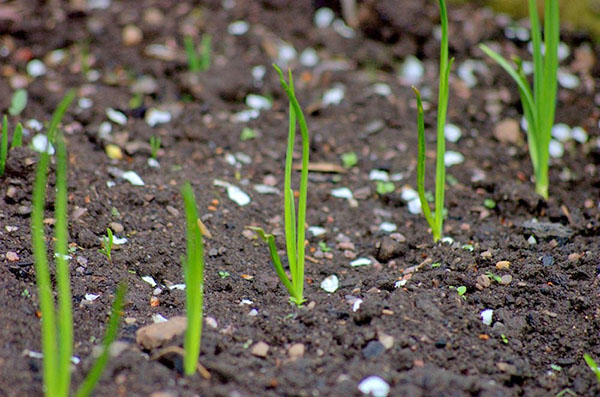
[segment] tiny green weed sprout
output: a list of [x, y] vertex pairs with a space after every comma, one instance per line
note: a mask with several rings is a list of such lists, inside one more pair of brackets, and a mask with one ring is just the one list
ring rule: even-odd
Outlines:
[[6, 115], [4, 115], [2, 123], [2, 135], [0, 138], [0, 177], [4, 174], [7, 158], [8, 152], [8, 120]]
[[8, 111], [11, 116], [15, 116], [20, 114], [25, 108], [27, 104], [28, 97], [27, 90], [23, 89], [16, 90], [11, 99], [11, 104]]
[[158, 136], [154, 135], [150, 137], [150, 141], [149, 141], [151, 148], [151, 156], [153, 159], [157, 159], [158, 152], [161, 146], [161, 138]]
[[586, 363], [593, 373], [595, 374], [598, 381], [600, 384], [600, 369], [597, 364], [595, 360], [589, 355], [588, 354], [584, 354], [584, 359]]
[[527, 125], [527, 134], [530, 157], [532, 161], [535, 175], [536, 192], [547, 200], [549, 184], [548, 175], [549, 147], [556, 105], [558, 58], [558, 48], [560, 32], [559, 19], [559, 5], [557, 0], [545, 0], [544, 33], [544, 44], [542, 38], [536, 0], [529, 0], [529, 9], [533, 50], [534, 78], [532, 91], [526, 77], [520, 59], [515, 60], [516, 68], [499, 54], [488, 47], [484, 44], [480, 44], [480, 48], [506, 71], [517, 84]]
[[196, 51], [194, 40], [192, 36], [186, 36], [184, 39], [184, 45], [188, 61], [188, 67], [191, 72], [197, 72], [206, 71], [210, 68], [211, 58], [211, 51], [212, 37], [207, 34], [203, 34], [201, 43], [199, 55]]
[[108, 362], [109, 358], [110, 347], [116, 338], [118, 330], [120, 317], [121, 319], [124, 304], [124, 300], [126, 293], [126, 284], [122, 281], [118, 286], [115, 298], [113, 302], [111, 313], [105, 334], [102, 352], [94, 364], [76, 393], [76, 397], [85, 397], [90, 396], [101, 377]]
[[[278, 66], [273, 65], [279, 75], [281, 84], [289, 99], [289, 116], [288, 143], [286, 157], [284, 184], [284, 215], [286, 247], [288, 263], [291, 275], [291, 280], [287, 276], [276, 248], [275, 237], [271, 234], [266, 234], [262, 228], [252, 227], [268, 244], [273, 265], [280, 280], [286, 288], [290, 296], [290, 301], [298, 306], [302, 305], [305, 300], [303, 293], [305, 265], [305, 222], [306, 218], [309, 148], [309, 141], [308, 130], [303, 112], [295, 95], [292, 73], [288, 71], [289, 82], [285, 81], [283, 73]], [[298, 214], [296, 215], [294, 193], [291, 186], [292, 172], [292, 159], [294, 150], [296, 129], [296, 122], [300, 127], [302, 142], [302, 166], [301, 171]]]
[[356, 153], [354, 152], [346, 152], [348, 153], [343, 153], [341, 156], [342, 163], [345, 169], [346, 168], [351, 168], [357, 165], [358, 161], [358, 157]]
[[184, 371], [187, 376], [193, 375], [197, 369], [201, 343], [203, 311], [204, 273], [204, 256], [203, 239], [200, 227], [194, 192], [189, 182], [186, 182], [181, 189], [181, 193], [184, 201], [186, 220], [186, 234], [187, 246], [186, 250], [187, 256], [183, 262], [184, 276], [186, 287], [186, 303], [187, 325], [184, 342], [185, 355], [184, 358]]
[[18, 123], [16, 127], [14, 132], [13, 137], [11, 144], [11, 149], [14, 148], [21, 147], [22, 145], [22, 124]]
[[467, 291], [467, 287], [465, 286], [460, 286], [456, 288], [458, 295], [464, 299], [466, 299], [465, 295]]
[[445, 162], [445, 138], [444, 134], [449, 92], [449, 74], [453, 63], [453, 59], [448, 60], [448, 21], [445, 0], [439, 0], [442, 33], [440, 53], [439, 84], [437, 123], [437, 139], [435, 193], [435, 213], [432, 215], [425, 193], [425, 135], [423, 106], [420, 93], [416, 87], [412, 87], [416, 95], [418, 112], [417, 124], [418, 136], [417, 179], [418, 194], [423, 213], [432, 231], [434, 242], [439, 241], [442, 235], [444, 215], [445, 182], [446, 178]]
[[99, 252], [107, 257], [108, 261], [112, 263], [112, 255], [111, 257], [114, 240], [114, 236], [112, 231], [109, 227], [105, 230], [107, 231], [107, 235], [102, 238], [102, 243], [103, 247], [99, 250]]

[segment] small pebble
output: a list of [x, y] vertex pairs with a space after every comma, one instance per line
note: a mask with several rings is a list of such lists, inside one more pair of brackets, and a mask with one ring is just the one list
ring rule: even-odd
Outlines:
[[374, 397], [387, 397], [390, 391], [390, 387], [388, 383], [378, 376], [369, 376], [361, 381], [358, 386], [359, 391], [366, 395]]
[[9, 251], [7, 252], [6, 252], [5, 256], [8, 261], [14, 262], [19, 260], [19, 257], [17, 253], [13, 251]]
[[379, 356], [383, 353], [384, 353], [386, 349], [385, 347], [381, 342], [372, 340], [362, 349], [362, 353], [365, 358], [368, 359], [375, 358]]
[[571, 262], [578, 262], [581, 258], [581, 254], [577, 253], [572, 253], [568, 255], [568, 261]]
[[476, 288], [480, 290], [482, 290], [489, 287], [491, 285], [491, 281], [489, 277], [486, 275], [482, 275], [479, 275], [476, 280]]
[[124, 230], [124, 228], [122, 224], [116, 222], [112, 222], [108, 224], [110, 228], [115, 234], [119, 234], [123, 232]]
[[227, 30], [230, 35], [237, 36], [241, 36], [247, 33], [249, 29], [249, 27], [248, 23], [242, 20], [232, 22], [233, 23], [229, 24]]
[[499, 283], [499, 284], [504, 285], [509, 285], [512, 281], [512, 276], [510, 275], [503, 275], [500, 280]]
[[143, 34], [140, 28], [134, 25], [127, 25], [123, 28], [122, 35], [122, 41], [125, 46], [134, 46], [140, 43], [143, 38]]
[[384, 347], [388, 350], [392, 348], [394, 344], [394, 337], [390, 335], [383, 333], [380, 332], [378, 335], [378, 339]]
[[267, 355], [270, 348], [270, 346], [266, 343], [261, 341], [257, 343], [253, 346], [251, 350], [251, 354], [258, 357], [265, 358]]
[[550, 255], [544, 255], [542, 258], [542, 264], [545, 266], [552, 266], [554, 263], [554, 258]]
[[508, 269], [510, 265], [510, 261], [503, 260], [496, 263], [496, 265], [495, 265], [498, 270], [501, 270]]
[[302, 358], [305, 352], [305, 348], [304, 344], [300, 343], [295, 343], [288, 348], [288, 355], [291, 359], [295, 359]]
[[45, 75], [47, 71], [47, 69], [45, 65], [41, 60], [37, 59], [32, 59], [34, 60], [29, 61], [26, 67], [27, 73], [32, 77], [39, 77]]
[[483, 324], [490, 326], [492, 323], [493, 314], [493, 310], [491, 309], [485, 309], [487, 310], [483, 310], [480, 314]]
[[106, 114], [109, 120], [119, 125], [125, 125], [127, 122], [127, 116], [123, 113], [117, 110], [111, 108], [107, 108], [106, 110]]

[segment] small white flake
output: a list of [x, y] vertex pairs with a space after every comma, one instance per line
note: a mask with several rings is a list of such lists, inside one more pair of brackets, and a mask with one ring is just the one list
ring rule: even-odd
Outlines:
[[454, 243], [454, 239], [451, 237], [448, 236], [441, 238], [441, 242], [445, 244], [450, 245]]
[[424, 67], [421, 61], [417, 58], [411, 55], [406, 58], [402, 65], [400, 69], [400, 76], [403, 81], [407, 84], [414, 85], [419, 83], [422, 79], [424, 75], [425, 71]]
[[258, 310], [254, 308], [249, 311], [248, 316], [249, 316], [253, 317], [258, 315]]
[[558, 46], [557, 53], [559, 61], [563, 61], [564, 60], [569, 56], [571, 51], [569, 47], [566, 43], [561, 41]]
[[160, 168], [160, 163], [154, 158], [151, 157], [147, 159], [147, 165], [151, 168], [157, 169]]
[[580, 143], [586, 143], [588, 139], [588, 134], [586, 130], [581, 127], [577, 126], [572, 128], [571, 133], [574, 140]]
[[46, 152], [50, 155], [54, 155], [55, 150], [52, 144], [48, 140], [47, 136], [44, 134], [36, 134], [32, 140], [31, 144], [34, 151], [41, 153]]
[[237, 123], [245, 123], [257, 118], [260, 114], [260, 112], [256, 109], [249, 109], [238, 112], [232, 115], [231, 120], [232, 122]]
[[347, 25], [345, 23], [342, 19], [335, 19], [333, 22], [333, 27], [334, 31], [344, 38], [349, 39], [351, 39], [355, 37], [355, 33], [354, 29], [353, 29]]
[[26, 67], [27, 73], [32, 77], [39, 77], [45, 75], [47, 71], [47, 69], [45, 65], [41, 60], [37, 59], [32, 59], [34, 60], [29, 61]]
[[551, 157], [556, 158], [560, 158], [562, 157], [564, 153], [564, 149], [563, 144], [559, 141], [552, 139], [549, 144], [549, 153]]
[[344, 85], [338, 84], [324, 93], [322, 101], [323, 106], [335, 105], [339, 105], [343, 99], [345, 95], [345, 90]]
[[109, 120], [119, 125], [125, 125], [127, 122], [127, 116], [123, 113], [119, 111], [112, 108], [107, 108], [106, 110], [106, 114]]
[[376, 169], [374, 169], [370, 171], [369, 176], [369, 180], [373, 181], [377, 181], [388, 182], [390, 178], [389, 179], [389, 175], [387, 171]]
[[252, 305], [253, 303], [254, 302], [248, 299], [242, 299], [240, 303], [240, 305]]
[[262, 65], [257, 65], [252, 68], [251, 71], [252, 76], [255, 81], [262, 81], [266, 73], [266, 67]]
[[329, 8], [324, 7], [319, 9], [315, 12], [314, 19], [314, 23], [317, 28], [325, 28], [331, 25], [335, 17], [335, 13]]
[[82, 109], [88, 109], [92, 107], [93, 105], [93, 101], [89, 98], [80, 98], [78, 101], [78, 107]]
[[563, 87], [569, 89], [573, 89], [577, 88], [580, 84], [580, 78], [575, 75], [574, 74], [559, 70], [557, 74], [557, 79], [559, 84]]
[[534, 236], [532, 234], [528, 239], [527, 241], [529, 245], [535, 245], [537, 242]]
[[414, 215], [420, 214], [422, 209], [420, 200], [418, 198], [408, 201], [407, 203], [408, 211], [412, 214], [416, 214]]
[[401, 198], [405, 201], [411, 201], [418, 198], [419, 197], [417, 191], [413, 189], [410, 187], [404, 187], [402, 190], [401, 194]]
[[322, 289], [329, 293], [333, 293], [334, 292], [339, 288], [339, 280], [337, 276], [335, 275], [330, 275], [322, 281], [320, 285]]
[[360, 307], [363, 302], [363, 300], [359, 298], [358, 298], [354, 300], [352, 304], [352, 310], [353, 312], [357, 312], [360, 308]]
[[260, 194], [273, 194], [277, 195], [280, 194], [280, 190], [275, 187], [262, 184], [258, 184], [254, 186], [254, 190]]
[[278, 61], [277, 63], [283, 68], [287, 68], [290, 62], [296, 59], [297, 53], [294, 47], [289, 44], [285, 43], [278, 47], [278, 53], [277, 57]]
[[132, 185], [137, 186], [144, 186], [145, 184], [143, 180], [141, 178], [136, 172], [132, 171], [127, 171], [122, 174], [122, 178], [131, 183]]
[[318, 226], [310, 226], [308, 229], [308, 230], [312, 235], [313, 237], [317, 237], [325, 234], [326, 233], [326, 229], [322, 227]]
[[397, 230], [397, 226], [394, 224], [390, 222], [382, 222], [379, 227], [380, 230], [387, 233], [391, 233]]
[[267, 110], [271, 109], [272, 105], [271, 101], [267, 98], [263, 96], [252, 94], [248, 94], [245, 101], [246, 105], [252, 109], [261, 110]]
[[96, 300], [101, 295], [86, 293], [84, 296], [85, 300], [89, 302], [92, 302]]
[[152, 317], [153, 322], [156, 323], [160, 323], [169, 321], [166, 318], [160, 314], [153, 314]]
[[171, 290], [184, 290], [186, 289], [186, 285], [184, 284], [174, 284], [167, 287]]
[[99, 125], [98, 132], [99, 138], [108, 140], [112, 131], [112, 124], [109, 123], [111, 122], [105, 121]]
[[483, 324], [488, 325], [486, 326], [491, 326], [492, 323], [493, 311], [492, 309], [485, 309], [487, 310], [483, 310], [480, 314]]
[[566, 124], [562, 123], [558, 123], [552, 127], [551, 132], [552, 137], [556, 138], [559, 141], [564, 142], [572, 138], [572, 131], [570, 127]]
[[235, 36], [239, 36], [243, 35], [247, 33], [249, 29], [249, 27], [248, 23], [242, 20], [231, 22], [233, 23], [229, 24], [227, 30], [229, 34]]
[[449, 142], [453, 142], [453, 143], [457, 142], [460, 138], [462, 134], [460, 128], [453, 124], [449, 123], [445, 125], [444, 133], [445, 137]]
[[150, 284], [151, 287], [156, 287], [157, 285], [157, 284], [153, 278], [152, 276], [141, 276], [142, 280], [149, 284]]
[[35, 119], [30, 119], [25, 122], [25, 127], [34, 131], [38, 132], [42, 130], [43, 126], [41, 122]]
[[350, 263], [351, 268], [352, 267], [355, 267], [368, 266], [372, 264], [372, 260], [369, 260], [371, 259], [365, 257], [361, 257], [361, 258], [356, 259]]
[[315, 49], [309, 47], [302, 51], [300, 55], [300, 59], [299, 59], [301, 64], [306, 67], [312, 67], [316, 66], [319, 62], [319, 58], [317, 53]]
[[444, 158], [444, 160], [446, 167], [451, 167], [451, 166], [460, 164], [464, 162], [464, 157], [461, 153], [453, 151], [446, 151]]
[[399, 288], [405, 286], [407, 284], [407, 280], [403, 280], [405, 279], [397, 281], [396, 281], [394, 285], [394, 288]]
[[388, 383], [378, 376], [369, 376], [361, 381], [358, 386], [359, 391], [366, 395], [374, 397], [387, 397], [390, 391], [390, 387]]
[[352, 199], [353, 198], [353, 194], [351, 190], [350, 189], [346, 187], [341, 187], [343, 188], [337, 188], [332, 190], [331, 193], [332, 196], [338, 198], [348, 199]]
[[392, 92], [391, 88], [388, 84], [382, 83], [377, 83], [373, 85], [373, 92], [378, 95], [386, 97], [392, 94]]
[[213, 329], [217, 329], [218, 328], [218, 324], [216, 319], [212, 317], [208, 316], [205, 319], [205, 324], [211, 328]]
[[145, 117], [146, 122], [149, 126], [153, 127], [159, 124], [164, 124], [170, 122], [172, 118], [171, 114], [167, 111], [160, 110], [155, 108], [151, 108], [146, 112]]

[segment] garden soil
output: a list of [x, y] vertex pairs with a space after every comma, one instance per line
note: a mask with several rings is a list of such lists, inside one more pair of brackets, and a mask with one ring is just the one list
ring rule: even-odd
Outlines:
[[[69, 225], [75, 333], [73, 387], [79, 385], [93, 363], [94, 347], [101, 342], [118, 282], [124, 280], [128, 289], [116, 350], [94, 395], [103, 396], [361, 396], [358, 386], [367, 376], [380, 376], [390, 387], [389, 396], [509, 396], [600, 395], [600, 386], [582, 358], [585, 352], [600, 360], [600, 233], [599, 48], [583, 33], [564, 30], [561, 37], [571, 50], [561, 66], [580, 77], [579, 87], [559, 90], [556, 121], [586, 129], [588, 142], [565, 141], [563, 157], [551, 159], [549, 200], [536, 196], [524, 133], [516, 133], [521, 111], [516, 85], [476, 47], [479, 42], [493, 42], [501, 52], [530, 58], [525, 43], [504, 37], [511, 20], [475, 6], [450, 7], [450, 53], [457, 59], [451, 76], [448, 121], [460, 127], [463, 136], [446, 149], [462, 153], [465, 161], [447, 169], [445, 241], [434, 245], [424, 217], [409, 212], [405, 187], [416, 188], [416, 107], [409, 81], [401, 77], [401, 63], [411, 55], [423, 60], [424, 76], [417, 84], [427, 98], [427, 189], [433, 191], [439, 19], [437, 1], [360, 1], [355, 30], [314, 27], [315, 9], [326, 5], [342, 16], [338, 1], [231, 0], [194, 2], [169, 0], [40, 2], [31, 0], [0, 4], [0, 109], [7, 112], [14, 86], [26, 85], [30, 101], [21, 115], [9, 118], [10, 126], [32, 119], [46, 122], [69, 87], [77, 89], [77, 98], [62, 120], [69, 158]], [[30, 235], [31, 198], [37, 153], [26, 147], [10, 151], [5, 175], [0, 178], [0, 396], [42, 395], [42, 361], [30, 352], [40, 352], [40, 320]], [[270, 263], [268, 248], [246, 227], [259, 226], [276, 233], [278, 246], [283, 249], [283, 195], [258, 193], [253, 187], [264, 184], [282, 191], [287, 131], [287, 101], [271, 64], [279, 58], [285, 41], [299, 52], [312, 47], [320, 57], [317, 66], [304, 66], [292, 59], [297, 95], [306, 112], [310, 134], [310, 161], [332, 172], [310, 172], [307, 225], [323, 227], [324, 235], [307, 234], [306, 303], [300, 308], [292, 306]], [[178, 356], [156, 358], [158, 348], [148, 352], [136, 343], [136, 331], [160, 315], [166, 318], [185, 314], [185, 291], [168, 288], [183, 281], [180, 257], [185, 254], [185, 223], [179, 187], [190, 180], [206, 230], [204, 324], [200, 362], [211, 376], [182, 377]], [[212, 34], [212, 65], [207, 72], [189, 73], [183, 48], [183, 36]], [[249, 93], [271, 98], [273, 108], [246, 122], [235, 119]], [[98, 250], [109, 225], [128, 241], [114, 249], [111, 263]], [[374, 168], [394, 176], [395, 191], [380, 195], [369, 175]], [[470, 87], [457, 73], [467, 60], [480, 60], [485, 66], [474, 74], [478, 83]], [[237, 205], [215, 179], [236, 185], [251, 197], [249, 205]], [[125, 113], [127, 122], [100, 134], [109, 107]], [[151, 127], [144, 118], [152, 107], [170, 111], [171, 121]], [[45, 61], [46, 75], [30, 79], [24, 70], [33, 57]], [[148, 167], [150, 136], [160, 136], [159, 168]], [[137, 187], [117, 176], [115, 169], [137, 172], [145, 184]], [[49, 188], [45, 231], [51, 248], [53, 197]], [[343, 87], [340, 104], [325, 104], [322, 96], [333, 87]], [[339, 277], [339, 289], [329, 294], [319, 286], [330, 274]], [[240, 36], [227, 33], [232, 21], [247, 21], [248, 31]], [[355, 151], [359, 163], [343, 169], [340, 155]], [[343, 186], [355, 193], [351, 200], [333, 197], [332, 190]], [[110, 143], [122, 149], [122, 159], [110, 159], [105, 152]], [[481, 311], [493, 309], [491, 324], [483, 324]], [[252, 128], [256, 138], [241, 140], [243, 127]], [[368, 258], [368, 266], [350, 267], [356, 258]], [[164, 346], [181, 346], [181, 336]], [[151, 275], [156, 287], [141, 279]], [[255, 346], [261, 342], [269, 346], [266, 352]]]

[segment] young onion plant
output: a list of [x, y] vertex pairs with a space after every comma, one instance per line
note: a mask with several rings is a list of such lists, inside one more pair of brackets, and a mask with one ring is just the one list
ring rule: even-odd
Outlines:
[[444, 214], [445, 180], [446, 173], [445, 166], [445, 138], [444, 133], [448, 103], [449, 89], [449, 75], [453, 61], [448, 59], [448, 21], [445, 0], [439, 0], [442, 33], [441, 38], [439, 78], [439, 88], [437, 122], [437, 142], [435, 192], [435, 211], [432, 215], [425, 193], [425, 139], [424, 114], [421, 96], [419, 91], [416, 87], [412, 86], [417, 98], [418, 116], [417, 123], [418, 137], [417, 180], [418, 194], [423, 214], [431, 228], [434, 242], [438, 241], [442, 236]]
[[551, 132], [554, 121], [556, 102], [558, 59], [558, 48], [560, 31], [559, 20], [559, 5], [557, 0], [545, 0], [544, 23], [544, 40], [542, 44], [542, 38], [536, 0], [529, 0], [529, 6], [533, 52], [534, 77], [532, 91], [525, 75], [520, 58], [515, 59], [516, 68], [498, 53], [492, 50], [484, 44], [480, 44], [480, 48], [506, 71], [517, 84], [522, 104], [524, 116], [527, 122], [527, 134], [530, 157], [532, 161], [535, 175], [536, 192], [546, 199], [548, 198], [549, 181], [548, 177], [549, 145], [551, 137]]
[[[279, 75], [281, 84], [289, 99], [289, 116], [288, 143], [286, 157], [284, 184], [284, 215], [286, 247], [288, 263], [291, 275], [291, 279], [287, 276], [276, 248], [275, 237], [271, 234], [266, 234], [262, 228], [252, 227], [268, 244], [272, 261], [277, 275], [286, 288], [290, 296], [290, 301], [299, 306], [306, 301], [303, 294], [305, 263], [305, 226], [307, 199], [308, 165], [309, 159], [309, 139], [306, 121], [299, 103], [295, 95], [292, 74], [289, 70], [288, 74], [289, 83], [285, 81], [283, 73], [279, 67], [273, 65]], [[292, 172], [292, 159], [294, 150], [296, 127], [297, 122], [300, 127], [302, 142], [302, 166], [301, 171], [298, 214], [296, 215], [294, 193], [291, 186]]]
[[[44, 234], [44, 212], [48, 171], [50, 160], [50, 155], [47, 150], [40, 154], [37, 166], [32, 201], [31, 231], [38, 296], [42, 319], [43, 382], [45, 395], [49, 397], [68, 397], [71, 380], [71, 359], [73, 348], [73, 323], [68, 255], [67, 208], [67, 156], [65, 142], [58, 128], [61, 119], [74, 97], [71, 93], [62, 100], [54, 114], [47, 135], [54, 138], [57, 150], [56, 173], [54, 256], [58, 303], [56, 308], [54, 300]], [[89, 396], [94, 386], [100, 377], [108, 357], [107, 352], [86, 378], [84, 385], [77, 395], [81, 397]], [[122, 304], [124, 291], [118, 294], [105, 341], [105, 353], [114, 339]], [[111, 320], [116, 316], [117, 320]]]
[[186, 287], [186, 301], [187, 327], [185, 335], [184, 344], [185, 353], [184, 360], [184, 373], [189, 376], [196, 372], [200, 350], [201, 342], [203, 311], [204, 273], [203, 240], [199, 222], [195, 196], [192, 188], [189, 182], [186, 182], [181, 189], [181, 193], [183, 197], [186, 217], [187, 258], [183, 259], [184, 276]]
[[[2, 127], [0, 139], [0, 176], [4, 175], [9, 150], [8, 143], [8, 119], [5, 114], [2, 121]], [[12, 141], [10, 148], [11, 149], [22, 146], [22, 127], [21, 123], [18, 123], [14, 131]]]

